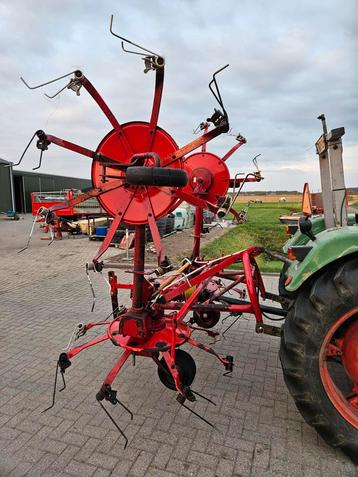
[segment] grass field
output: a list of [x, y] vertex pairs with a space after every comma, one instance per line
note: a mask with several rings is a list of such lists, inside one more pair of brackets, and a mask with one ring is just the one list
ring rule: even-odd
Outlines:
[[[285, 225], [280, 224], [279, 220], [279, 216], [284, 215], [288, 215], [292, 212], [301, 210], [301, 202], [289, 202], [283, 203], [271, 202], [250, 205], [248, 212], [248, 219], [246, 223], [231, 229], [228, 232], [204, 247], [202, 251], [205, 258], [212, 258], [232, 253], [254, 245], [262, 246], [271, 250], [281, 252], [283, 244], [287, 241], [288, 237], [285, 230]], [[268, 272], [277, 272], [281, 270], [283, 262], [272, 260], [264, 254], [258, 257], [258, 262], [261, 270]], [[236, 210], [240, 210], [244, 204], [236, 203], [235, 206]]]
[[271, 193], [266, 195], [260, 194], [255, 194], [245, 195], [239, 194], [236, 200], [241, 203], [246, 203], [250, 200], [260, 200], [264, 203], [268, 202], [272, 203], [279, 202], [280, 198], [284, 197], [288, 203], [297, 202], [302, 202], [302, 194], [298, 193], [299, 194], [273, 194]]
[[350, 206], [351, 207], [358, 209], [358, 201], [351, 203]]

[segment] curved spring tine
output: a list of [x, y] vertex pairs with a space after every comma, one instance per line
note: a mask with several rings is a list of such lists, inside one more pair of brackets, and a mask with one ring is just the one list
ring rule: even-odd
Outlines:
[[128, 439], [126, 435], [119, 426], [109, 412], [102, 403], [101, 401], [97, 400], [103, 410], [112, 422], [124, 439], [125, 441], [124, 448], [125, 450], [128, 444]]
[[54, 241], [55, 237], [54, 230], [52, 225], [49, 226], [51, 239], [49, 243], [48, 244], [49, 247]]
[[[224, 113], [226, 114], [226, 112], [223, 103], [218, 85], [216, 79], [216, 75], [225, 69], [230, 65], [228, 64], [224, 66], [216, 71], [213, 75], [213, 77], [209, 84], [209, 88], [212, 93], [219, 104], [222, 108]], [[216, 93], [214, 90], [212, 86], [213, 83], [215, 85]]]
[[39, 214], [37, 213], [34, 218], [31, 229], [29, 237], [26, 246], [19, 250], [18, 251], [17, 253], [20, 253], [26, 250], [29, 246], [32, 236], [36, 222], [39, 216]]
[[[13, 164], [12, 165], [14, 167], [20, 165], [21, 161], [22, 163], [23, 158], [25, 155], [32, 142], [37, 134], [37, 130], [33, 135], [26, 147], [20, 158], [20, 159], [17, 163]], [[10, 167], [11, 165], [11, 164], [7, 165], [4, 167]]]
[[115, 33], [114, 32], [112, 26], [113, 28], [113, 19], [114, 17], [112, 13], [111, 17], [110, 22], [110, 33], [114, 36], [122, 40], [122, 49], [127, 52], [140, 55], [141, 53], [128, 50], [127, 51], [124, 47], [123, 42], [125, 42], [134, 46], [142, 50], [147, 53], [148, 53], [157, 57], [161, 57], [162, 56], [129, 40]]
[[52, 99], [59, 95], [59, 94], [67, 88], [68, 88], [71, 83], [72, 80], [69, 80], [71, 81], [67, 84], [57, 92], [53, 95], [52, 96], [47, 94], [48, 93], [44, 93], [44, 94], [47, 98]]
[[23, 77], [20, 77], [20, 80], [24, 83], [27, 88], [33, 90], [33, 89], [37, 89], [49, 84], [53, 83], [57, 81], [67, 77], [75, 73], [78, 70], [75, 70], [71, 72], [59, 77], [41, 84], [35, 86], [31, 86], [25, 81]]
[[38, 166], [33, 168], [32, 170], [36, 170], [40, 168], [42, 163], [43, 150], [41, 150], [39, 162]]
[[88, 263], [86, 263], [85, 270], [86, 274], [89, 284], [91, 290], [92, 298], [92, 303], [91, 312], [93, 312], [95, 307], [96, 299], [96, 297], [93, 285], [89, 274], [89, 270]]
[[144, 54], [141, 52], [137, 52], [132, 50], [126, 49], [124, 45], [124, 41], [121, 41], [121, 46], [123, 51], [129, 53], [141, 56]]
[[257, 155], [252, 159], [252, 161], [253, 163], [258, 171], [259, 171], [258, 163], [257, 159], [260, 155], [261, 157], [261, 153]]

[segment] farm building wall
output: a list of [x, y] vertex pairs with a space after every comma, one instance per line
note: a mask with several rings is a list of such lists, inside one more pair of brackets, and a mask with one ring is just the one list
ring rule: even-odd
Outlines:
[[[13, 179], [15, 207], [16, 212], [21, 213], [31, 213], [31, 192], [41, 192], [60, 191], [66, 189], [79, 189], [83, 190], [93, 185], [90, 179], [75, 178], [66, 176], [62, 176], [23, 171], [13, 170]], [[11, 191], [11, 172], [10, 168], [6, 167], [7, 161], [0, 160], [0, 211], [2, 212], [12, 208]]]
[[[14, 175], [15, 185], [18, 181], [17, 177], [22, 177], [23, 201], [23, 205], [17, 203], [16, 206], [18, 212], [31, 212], [31, 192], [41, 192], [60, 191], [66, 189], [84, 189], [90, 187], [92, 183], [89, 179], [74, 178], [65, 176], [61, 176], [42, 174], [37, 174], [29, 172], [18, 171], [14, 171]], [[15, 196], [15, 201], [17, 202], [16, 194]]]
[[13, 208], [12, 204], [11, 191], [11, 169], [6, 165], [10, 164], [6, 161], [0, 159], [0, 212], [4, 212], [8, 210]]

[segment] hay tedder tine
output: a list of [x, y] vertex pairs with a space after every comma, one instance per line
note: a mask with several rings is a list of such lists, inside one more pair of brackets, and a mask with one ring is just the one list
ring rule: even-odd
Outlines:
[[128, 439], [123, 430], [119, 426], [112, 416], [103, 404], [102, 401], [105, 400], [109, 401], [113, 405], [119, 404], [130, 416], [131, 420], [133, 420], [133, 414], [128, 407], [121, 402], [117, 397], [117, 391], [112, 390], [111, 386], [114, 380], [125, 363], [129, 357], [133, 353], [129, 350], [125, 350], [107, 375], [104, 380], [102, 385], [100, 389], [96, 395], [96, 399], [100, 405], [103, 410], [110, 419], [125, 440], [124, 448], [126, 448], [128, 443]]

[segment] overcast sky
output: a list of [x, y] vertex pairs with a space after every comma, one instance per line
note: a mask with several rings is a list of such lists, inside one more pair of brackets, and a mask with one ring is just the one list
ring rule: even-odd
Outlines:
[[[110, 13], [115, 15], [114, 28], [118, 33], [162, 54], [166, 59], [165, 86], [159, 124], [171, 134], [180, 146], [193, 139], [192, 132], [199, 122], [211, 115], [216, 104], [207, 87], [213, 71], [227, 63], [231, 66], [219, 76], [222, 95], [228, 112], [233, 133], [241, 132], [249, 141], [228, 161], [232, 173], [252, 170], [251, 158], [261, 152], [260, 165], [266, 180], [260, 184], [260, 189], [302, 189], [305, 180], [309, 180], [312, 191], [319, 188], [318, 161], [313, 144], [321, 133], [321, 125], [316, 118], [321, 112], [326, 114], [329, 128], [345, 126], [344, 159], [347, 186], [358, 186], [358, 0], [301, 0], [220, 0], [156, 0], [88, 1], [76, 2], [72, 0], [0, 0], [0, 105], [0, 158], [16, 162], [34, 131], [40, 129], [94, 149], [110, 128], [108, 122], [85, 90], [79, 98], [69, 89], [53, 100], [45, 98], [43, 92], [51, 94], [64, 85], [63, 81], [42, 90], [30, 91], [19, 81], [20, 74], [31, 84], [40, 83], [80, 67], [101, 93], [120, 122], [149, 119], [155, 73], [143, 74], [143, 64], [139, 57], [123, 53], [119, 41], [108, 32]], [[90, 160], [52, 145], [45, 155], [41, 172], [86, 177], [90, 177]], [[234, 143], [234, 137], [223, 135], [208, 145], [208, 150], [223, 155]], [[34, 146], [19, 168], [29, 171], [38, 162], [38, 151]], [[257, 185], [246, 188], [258, 189]]]

